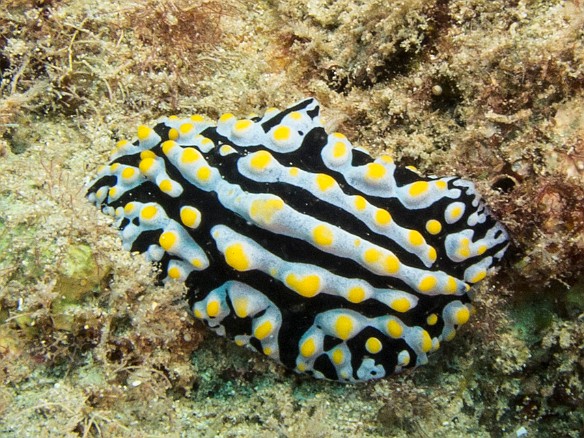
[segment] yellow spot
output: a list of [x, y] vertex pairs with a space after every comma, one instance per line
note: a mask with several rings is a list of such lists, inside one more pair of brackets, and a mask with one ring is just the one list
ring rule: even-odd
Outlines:
[[178, 139], [179, 137], [179, 132], [177, 129], [173, 128], [171, 128], [168, 133], [168, 136], [170, 140], [174, 141]]
[[361, 211], [365, 209], [367, 205], [367, 201], [366, 200], [363, 196], [358, 195], [354, 197], [354, 202], [355, 208], [359, 211]]
[[427, 255], [430, 262], [434, 263], [437, 259], [437, 253], [435, 248], [430, 246], [428, 249], [428, 253]]
[[218, 121], [221, 123], [224, 123], [234, 118], [235, 116], [231, 113], [226, 113], [222, 115], [221, 115]]
[[385, 176], [386, 172], [386, 168], [382, 164], [378, 163], [371, 163], [366, 166], [366, 170], [365, 177], [368, 181], [376, 182]]
[[224, 156], [236, 152], [234, 148], [228, 145], [222, 145], [219, 150], [221, 155]]
[[438, 322], [438, 318], [437, 314], [433, 313], [429, 315], [428, 316], [426, 320], [428, 325], [432, 326], [436, 324]]
[[173, 231], [165, 231], [160, 235], [159, 239], [159, 243], [162, 248], [166, 251], [168, 251], [172, 249], [175, 244], [176, 244], [178, 239], [178, 235]]
[[382, 344], [380, 340], [374, 337], [369, 337], [366, 342], [365, 347], [369, 353], [374, 354], [378, 353], [382, 348]]
[[300, 112], [296, 111], [289, 113], [290, 118], [291, 118], [297, 121], [302, 119], [302, 114]]
[[233, 126], [233, 134], [237, 136], [241, 136], [245, 134], [253, 125], [253, 121], [247, 119], [243, 119], [235, 122]]
[[468, 238], [464, 238], [460, 240], [458, 250], [457, 248], [457, 252], [461, 258], [466, 258], [470, 257], [470, 242]]
[[458, 253], [461, 257], [466, 258], [470, 257], [470, 249], [468, 245], [460, 245], [458, 249]]
[[267, 347], [263, 348], [263, 351], [264, 355], [269, 356], [272, 354], [272, 349], [270, 347]]
[[447, 294], [452, 294], [456, 293], [458, 289], [458, 285], [455, 278], [451, 276], [449, 276], [446, 282], [446, 284], [444, 288], [444, 292]]
[[332, 361], [334, 364], [339, 365], [343, 363], [344, 359], [344, 353], [342, 349], [338, 348], [332, 352], [331, 357]]
[[461, 306], [456, 312], [454, 316], [455, 322], [456, 323], [454, 324], [461, 325], [465, 324], [468, 320], [470, 316], [470, 312], [466, 306]]
[[157, 157], [155, 153], [150, 150], [146, 150], [141, 152], [140, 153], [140, 157], [141, 159], [150, 158], [155, 158]]
[[196, 176], [198, 180], [202, 182], [206, 182], [210, 179], [211, 175], [211, 169], [207, 166], [201, 166], [196, 173]]
[[220, 304], [218, 300], [211, 300], [207, 302], [207, 305], [206, 310], [209, 317], [216, 317], [220, 312]]
[[447, 188], [447, 184], [446, 182], [442, 180], [439, 180], [435, 182], [435, 186], [440, 190], [445, 190]]
[[284, 208], [285, 205], [283, 200], [279, 198], [272, 198], [270, 199], [257, 199], [253, 201], [250, 206], [249, 213], [252, 220], [258, 223], [267, 224], [271, 224], [273, 221], [275, 215]]
[[355, 322], [353, 318], [347, 315], [341, 315], [337, 317], [334, 328], [335, 329], [335, 333], [337, 337], [343, 340], [347, 340], [352, 335], [354, 328], [354, 322]]
[[199, 151], [193, 148], [185, 148], [182, 153], [181, 158], [181, 162], [184, 164], [188, 164], [193, 163], [197, 161], [202, 158], [202, 156]]
[[[410, 357], [409, 353], [405, 350], [404, 350], [400, 353], [399, 357], [398, 355], [400, 365], [405, 366], [407, 366], [410, 362]], [[400, 354], [402, 353], [404, 353], [404, 354]]]
[[380, 156], [379, 159], [381, 161], [388, 164], [392, 164], [394, 162], [393, 158], [390, 155], [384, 154]]
[[235, 339], [235, 344], [240, 347], [245, 345], [246, 343], [246, 341], [242, 338], [239, 338]]
[[178, 144], [174, 141], [172, 140], [168, 140], [164, 142], [161, 145], [163, 153], [166, 155], [168, 155], [173, 147], [174, 147]]
[[398, 312], [402, 313], [406, 312], [411, 309], [411, 304], [409, 300], [407, 298], [401, 297], [403, 298], [398, 298], [391, 301], [390, 306], [393, 309]]
[[291, 167], [289, 170], [289, 172], [290, 176], [294, 177], [298, 176], [299, 172], [299, 168], [295, 167]]
[[484, 254], [487, 250], [489, 248], [485, 245], [480, 245], [477, 250], [477, 254], [480, 255]]
[[322, 246], [330, 246], [333, 242], [334, 238], [333, 233], [330, 228], [326, 225], [321, 225], [316, 226], [313, 230], [313, 240], [317, 245]]
[[173, 279], [177, 279], [181, 277], [181, 270], [177, 267], [176, 266], [168, 269], [168, 276]]
[[429, 183], [425, 181], [418, 181], [411, 184], [409, 190], [409, 195], [413, 197], [417, 197], [426, 194], [429, 188]]
[[273, 137], [274, 141], [279, 142], [285, 142], [289, 140], [291, 136], [291, 130], [288, 126], [284, 125], [280, 125], [275, 129], [273, 133]]
[[321, 174], [316, 175], [316, 182], [318, 186], [321, 191], [326, 191], [332, 187], [336, 184], [336, 182], [333, 177], [330, 176], [326, 174]]
[[181, 222], [186, 226], [190, 228], [197, 228], [200, 223], [201, 217], [200, 211], [193, 207], [187, 206], [181, 207], [180, 214]]
[[429, 334], [426, 330], [422, 330], [422, 336], [420, 348], [425, 353], [431, 350], [432, 346], [432, 340]]
[[250, 165], [254, 171], [263, 171], [271, 162], [273, 158], [269, 152], [265, 151], [261, 151], [254, 153], [251, 157], [250, 161]]
[[482, 280], [486, 277], [486, 273], [487, 274], [485, 270], [481, 270], [475, 274], [469, 281], [472, 283], [476, 283]]
[[362, 302], [365, 298], [366, 297], [366, 293], [363, 287], [359, 286], [355, 286], [348, 290], [347, 298], [350, 302], [354, 303], [358, 303]]
[[158, 212], [158, 208], [153, 205], [149, 205], [142, 208], [140, 214], [140, 218], [144, 220], [151, 220]]
[[104, 186], [97, 190], [96, 195], [98, 199], [102, 199], [105, 198], [107, 190], [107, 187]]
[[298, 363], [296, 367], [298, 371], [302, 372], [306, 371], [306, 364], [302, 363]]
[[364, 252], [363, 257], [365, 262], [369, 264], [371, 264], [375, 263], [379, 260], [381, 256], [381, 252], [378, 250], [374, 248], [369, 248]]
[[451, 341], [456, 336], [456, 332], [455, 330], [451, 330], [444, 338], [444, 340], [449, 341]]
[[152, 132], [152, 129], [147, 126], [143, 125], [142, 125], [138, 127], [137, 134], [139, 141], [143, 141], [149, 138]]
[[303, 276], [298, 276], [293, 273], [291, 273], [286, 276], [285, 281], [287, 286], [302, 296], [309, 298], [313, 297], [320, 292], [320, 286], [321, 280], [319, 276], [315, 274], [311, 274]]
[[458, 220], [462, 215], [462, 208], [458, 206], [451, 208], [450, 211], [450, 219], [453, 221]]
[[400, 268], [400, 264], [399, 260], [395, 255], [391, 254], [386, 257], [384, 261], [384, 265], [385, 271], [389, 274], [394, 274], [398, 272]]
[[246, 297], [239, 297], [233, 301], [233, 305], [236, 315], [240, 318], [246, 318], [249, 314], [249, 299]]
[[308, 338], [308, 339], [304, 341], [300, 347], [300, 351], [301, 355], [305, 357], [309, 357], [313, 355], [316, 351], [316, 346], [315, 342], [313, 338]]
[[140, 171], [144, 174], [147, 175], [152, 168], [155, 164], [155, 162], [156, 162], [154, 158], [145, 158], [140, 161], [139, 166]]
[[195, 258], [191, 260], [191, 265], [192, 265], [196, 268], [201, 268], [203, 265], [203, 263], [201, 259], [199, 258]]
[[109, 197], [111, 198], [115, 198], [118, 190], [114, 187], [111, 187], [108, 192]]
[[132, 178], [135, 174], [136, 172], [135, 168], [130, 167], [126, 167], [122, 172], [121, 174], [122, 178], [127, 180]]
[[409, 242], [412, 246], [419, 246], [425, 243], [425, 241], [423, 237], [418, 231], [414, 230], [410, 230], [408, 234], [408, 238]]
[[168, 119], [171, 120], [178, 120], [179, 118], [179, 117], [175, 115], [172, 115], [168, 116]]
[[128, 140], [124, 139], [119, 141], [116, 143], [116, 148], [120, 149], [121, 148], [122, 148], [130, 143]]
[[271, 321], [267, 320], [257, 326], [254, 332], [254, 336], [260, 341], [264, 339], [272, 333], [273, 329], [273, 325]]
[[423, 292], [428, 292], [433, 290], [436, 286], [437, 284], [437, 280], [435, 276], [431, 275], [427, 275], [419, 282], [418, 287], [419, 291], [425, 293]]
[[347, 153], [347, 147], [344, 143], [339, 141], [334, 144], [333, 147], [332, 153], [334, 158], [338, 159], [344, 157]]
[[200, 136], [202, 137], [201, 144], [204, 147], [209, 147], [214, 145], [213, 141], [210, 139], [206, 137], [204, 137]]
[[195, 309], [194, 312], [195, 317], [199, 319], [203, 319], [203, 315], [200, 309]]
[[224, 258], [225, 256], [226, 263], [238, 271], [242, 272], [250, 269], [250, 262], [247, 254], [244, 247], [241, 243], [235, 243], [228, 246], [225, 250]]
[[133, 213], [136, 207], [136, 205], [134, 202], [130, 202], [126, 204], [124, 208], [124, 213], [127, 215], [129, 215]]
[[390, 223], [392, 219], [391, 215], [387, 210], [381, 209], [377, 209], [375, 213], [375, 215], [374, 219], [377, 224], [381, 226], [386, 226]]
[[193, 114], [195, 115], [191, 115], [190, 118], [192, 121], [197, 123], [204, 122], [205, 118], [202, 115], [198, 114]]
[[164, 192], [167, 193], [171, 191], [173, 187], [171, 181], [167, 179], [164, 180], [159, 183], [159, 187], [163, 193]]
[[115, 163], [110, 166], [110, 171], [113, 172], [117, 172], [118, 168], [119, 169], [121, 165], [119, 163]]
[[339, 132], [335, 132], [330, 135], [337, 139], [342, 140], [346, 140], [346, 136], [343, 134]]
[[180, 134], [184, 136], [188, 135], [193, 129], [194, 127], [194, 125], [190, 123], [183, 123], [179, 128]]
[[392, 319], [388, 321], [387, 325], [387, 329], [388, 333], [391, 337], [396, 339], [401, 337], [403, 333], [403, 328], [401, 324], [396, 321]]

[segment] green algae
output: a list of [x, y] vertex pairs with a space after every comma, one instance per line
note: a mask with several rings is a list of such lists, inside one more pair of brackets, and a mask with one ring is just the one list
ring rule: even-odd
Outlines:
[[98, 267], [92, 248], [86, 244], [79, 244], [69, 246], [66, 253], [62, 259], [59, 268], [60, 275], [57, 279], [55, 289], [63, 302], [72, 303], [78, 302], [83, 299], [93, 290], [99, 286], [100, 282], [107, 273], [107, 270], [103, 270]]
[[566, 312], [569, 317], [574, 318], [584, 313], [584, 278], [581, 278], [578, 282], [571, 287], [566, 293], [565, 304]]
[[[38, 246], [33, 249], [31, 243], [33, 243], [39, 230], [26, 224], [20, 224], [10, 227], [0, 222], [0, 268], [5, 274], [4, 280], [16, 277], [38, 278], [42, 276], [45, 265], [54, 259], [54, 255], [53, 248], [45, 242], [41, 242]], [[14, 249], [19, 246], [19, 250]], [[19, 244], [17, 247], [15, 241]]]
[[520, 303], [516, 303], [510, 311], [510, 320], [513, 321], [513, 326], [517, 336], [527, 343], [528, 345], [532, 345], [540, 341], [553, 324], [554, 318], [558, 317], [555, 307], [553, 295], [545, 295], [539, 300], [535, 301], [527, 300]]
[[92, 248], [86, 244], [79, 244], [69, 246], [65, 255], [61, 260], [54, 290], [59, 297], [52, 302], [51, 309], [54, 326], [57, 330], [74, 331], [74, 327], [80, 324], [78, 313], [83, 311], [83, 302], [93, 292], [97, 292], [103, 280], [109, 273], [109, 269], [98, 266]]

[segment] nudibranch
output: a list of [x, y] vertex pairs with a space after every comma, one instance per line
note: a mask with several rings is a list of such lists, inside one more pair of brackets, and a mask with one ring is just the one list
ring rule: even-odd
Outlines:
[[161, 119], [154, 127], [139, 126], [135, 142], [119, 141], [109, 163], [101, 167], [87, 194], [90, 201], [118, 220], [124, 249], [145, 253], [147, 258], [160, 266], [162, 281], [179, 280], [187, 283], [189, 304], [193, 314], [215, 332], [263, 354], [300, 373], [331, 380], [353, 382], [372, 380], [427, 362], [427, 355], [439, 348], [441, 341], [453, 339], [456, 330], [469, 319], [471, 308], [468, 292], [472, 285], [482, 280], [503, 256], [509, 242], [508, 234], [481, 200], [472, 183], [457, 177], [420, 176], [413, 168], [397, 166], [386, 154], [375, 159], [340, 133], [327, 133], [320, 122], [318, 101], [310, 97], [283, 110], [267, 109], [264, 115], [238, 119], [231, 113], [223, 114], [216, 123], [198, 114], [184, 119], [174, 116]]

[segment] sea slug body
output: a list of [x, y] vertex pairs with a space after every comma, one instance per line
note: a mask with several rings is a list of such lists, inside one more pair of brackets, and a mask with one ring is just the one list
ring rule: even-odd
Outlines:
[[263, 116], [238, 119], [228, 112], [215, 123], [201, 116], [163, 118], [152, 128], [140, 126], [136, 142], [119, 141], [109, 163], [99, 169], [97, 178], [88, 191], [89, 200], [118, 219], [124, 248], [143, 253], [162, 268], [163, 281], [174, 279], [187, 282], [189, 303], [195, 316], [219, 334], [258, 351], [296, 371], [320, 378], [349, 382], [372, 380], [427, 362], [427, 355], [439, 348], [441, 341], [453, 339], [457, 328], [468, 321], [471, 307], [468, 292], [502, 257], [510, 241], [504, 227], [494, 219], [471, 183], [457, 177], [425, 177], [408, 168], [397, 166], [389, 156], [372, 157], [363, 149], [354, 147], [342, 133], [327, 134], [320, 122], [318, 102], [310, 97], [282, 111], [268, 109]]

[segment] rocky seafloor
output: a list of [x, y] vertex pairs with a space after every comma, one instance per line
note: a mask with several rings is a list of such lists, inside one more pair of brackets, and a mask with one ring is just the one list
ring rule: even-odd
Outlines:
[[[584, 430], [584, 7], [579, 1], [317, 1], [213, 1], [9, 0], [0, 2], [0, 435], [6, 436], [394, 436], [447, 437], [582, 436]], [[155, 285], [153, 268], [141, 257], [123, 251], [112, 222], [84, 199], [85, 187], [118, 139], [134, 137], [136, 127], [164, 115], [202, 113], [215, 117], [228, 110], [243, 115], [272, 106], [285, 107], [307, 95], [320, 100], [326, 125], [374, 153], [390, 152], [398, 163], [439, 175], [456, 174], [474, 181], [494, 212], [507, 226], [514, 242], [503, 265], [474, 291], [475, 314], [452, 343], [445, 344], [424, 367], [366, 385], [343, 385], [302, 378], [205, 330], [189, 316], [182, 284]]]

